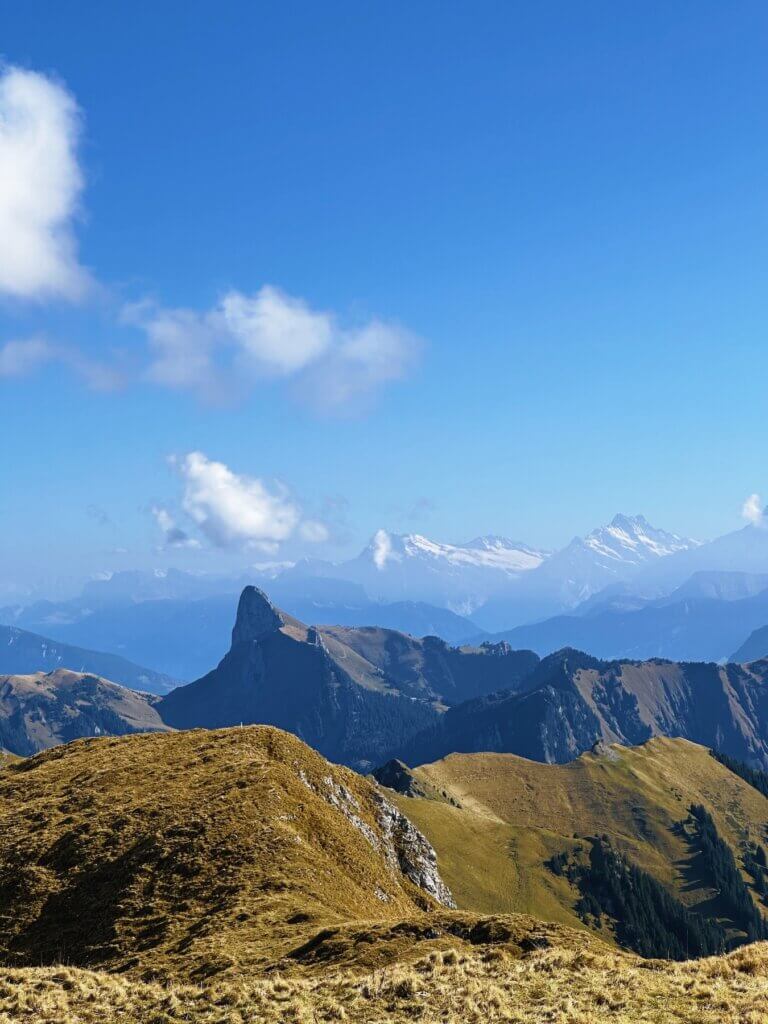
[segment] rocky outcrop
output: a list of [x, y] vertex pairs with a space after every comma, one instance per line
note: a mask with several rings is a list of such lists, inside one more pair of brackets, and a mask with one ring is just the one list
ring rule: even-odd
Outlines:
[[437, 866], [437, 857], [434, 849], [424, 836], [399, 809], [394, 806], [382, 794], [376, 794], [378, 804], [377, 817], [384, 838], [385, 854], [392, 867], [396, 867], [416, 885], [442, 904], [455, 909], [456, 904], [450, 891], [440, 876]]
[[[441, 878], [437, 866], [436, 852], [421, 832], [393, 805], [376, 789], [373, 794], [378, 831], [365, 820], [362, 805], [348, 787], [330, 774], [323, 777], [319, 785], [311, 781], [301, 767], [297, 774], [307, 788], [321, 797], [347, 819], [364, 837], [374, 850], [382, 855], [393, 872], [404, 874], [409, 880], [442, 904], [453, 909], [456, 905], [450, 891]], [[380, 889], [376, 896], [385, 903], [389, 898], [386, 892]]]
[[243, 724], [271, 724], [292, 732], [331, 760], [367, 770], [382, 759], [393, 737], [406, 738], [437, 719], [439, 713], [428, 700], [413, 700], [387, 684], [376, 670], [349, 649], [336, 643], [331, 651], [322, 630], [307, 627], [276, 610], [260, 590], [248, 586], [241, 596], [231, 649], [214, 670], [197, 681], [176, 689], [163, 700], [159, 710], [167, 723], [176, 728], [215, 728]]
[[390, 760], [383, 765], [373, 770], [372, 776], [379, 784], [405, 796], [427, 798], [427, 793], [425, 788], [417, 779], [409, 767], [402, 761], [396, 758]]
[[284, 625], [284, 619], [270, 601], [264, 592], [253, 586], [248, 586], [243, 591], [240, 598], [235, 623], [232, 634], [232, 647], [247, 643], [258, 643]]

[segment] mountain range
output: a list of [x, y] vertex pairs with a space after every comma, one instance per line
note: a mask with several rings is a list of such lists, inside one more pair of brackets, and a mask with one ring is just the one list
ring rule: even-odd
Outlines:
[[274, 607], [262, 591], [248, 586], [240, 597], [230, 650], [215, 669], [197, 681], [173, 690], [159, 705], [163, 720], [176, 728], [213, 727], [264, 721], [292, 731], [331, 759], [359, 767], [374, 765], [397, 743], [437, 721], [443, 707], [504, 688], [516, 688], [539, 660], [533, 653], [513, 651], [507, 644], [451, 649], [444, 641], [429, 636], [421, 641], [405, 634], [378, 628], [309, 627]]
[[[563, 615], [482, 637], [490, 641], [506, 641], [512, 645], [530, 648], [543, 656], [565, 647], [574, 647], [602, 658], [696, 660], [701, 661], [754, 660], [768, 653], [768, 645], [759, 655], [748, 649], [745, 656], [739, 650], [750, 636], [768, 623], [768, 588], [763, 588], [764, 575], [749, 577], [741, 573], [742, 589], [735, 586], [734, 574], [727, 574], [725, 585], [719, 586], [719, 574], [705, 573], [698, 588], [696, 575], [669, 596], [655, 600], [643, 600], [623, 595], [612, 595], [604, 601], [570, 615]], [[745, 584], [752, 580], [757, 593], [739, 599], [735, 595], [753, 589]], [[726, 597], [708, 597], [709, 592], [725, 592]]]
[[[378, 626], [418, 636], [436, 635], [454, 645], [501, 638], [544, 655], [564, 646], [576, 646], [600, 657], [668, 657], [687, 660], [723, 660], [740, 648], [752, 631], [766, 624], [759, 599], [738, 610], [724, 603], [755, 597], [768, 590], [768, 530], [752, 525], [705, 545], [651, 526], [643, 516], [619, 516], [555, 554], [499, 537], [481, 537], [466, 544], [441, 544], [419, 535], [396, 535], [380, 530], [357, 558], [335, 564], [314, 560], [261, 566], [241, 576], [226, 577], [170, 570], [110, 573], [88, 583], [79, 596], [65, 601], [44, 601], [0, 608], [0, 621], [72, 647], [111, 653], [174, 680], [194, 680], [214, 668], [226, 644], [240, 591], [251, 581], [267, 589], [276, 604], [302, 622], [348, 626]], [[72, 661], [66, 668], [85, 668], [130, 685], [145, 672], [119, 672]], [[38, 662], [4, 664], [0, 646], [0, 672], [32, 672], [44, 667]], [[160, 680], [142, 686], [159, 692], [167, 686]]]
[[11, 675], [65, 668], [77, 672], [102, 676], [127, 687], [157, 694], [168, 693], [179, 681], [162, 672], [140, 666], [119, 655], [91, 650], [53, 640], [49, 637], [38, 635], [16, 627], [0, 625], [0, 673]]
[[[193, 680], [213, 668], [227, 645], [243, 582], [237, 581], [202, 581], [191, 574], [177, 573], [159, 577], [153, 574], [125, 573], [87, 586], [80, 597], [60, 602], [36, 602], [29, 606], [0, 608], [0, 618], [18, 629], [45, 635], [48, 648], [66, 645], [111, 652], [123, 659], [152, 666], [158, 676], [168, 675], [171, 680]], [[447, 609], [414, 601], [372, 602], [359, 585], [343, 581], [290, 577], [268, 581], [271, 595], [282, 608], [303, 621], [353, 626], [376, 625], [419, 636], [437, 635], [453, 643], [478, 633], [477, 625]], [[160, 680], [153, 680], [142, 670], [131, 671], [95, 667], [73, 656], [68, 668], [86, 668], [130, 686], [162, 692], [171, 688]], [[33, 671], [49, 663], [32, 656], [27, 662], [8, 662], [0, 645], [0, 672]]]
[[24, 753], [73, 737], [161, 728], [215, 728], [257, 723], [274, 725], [294, 733], [331, 759], [365, 771], [394, 756], [414, 766], [455, 752], [498, 751], [552, 763], [570, 761], [598, 741], [637, 744], [656, 736], [679, 736], [716, 748], [753, 766], [768, 767], [768, 659], [746, 665], [663, 661], [600, 660], [568, 648], [540, 660], [533, 651], [515, 650], [506, 642], [454, 647], [435, 637], [418, 638], [382, 628], [318, 627], [306, 625], [276, 608], [261, 590], [247, 586], [240, 598], [229, 650], [213, 671], [160, 697], [137, 693], [125, 698], [120, 687], [85, 676], [67, 675], [67, 687], [55, 676], [9, 677], [0, 698], [0, 720], [10, 721], [2, 743], [14, 753]]
[[[0, 1005], [43, 985], [47, 1022], [71, 1018], [93, 1024], [121, 1012], [128, 1020], [225, 1019], [286, 1020], [295, 1005], [321, 1021], [414, 1020], [425, 998], [447, 1019], [517, 1020], [534, 1024], [542, 1004], [567, 984], [572, 1021], [599, 1021], [608, 978], [621, 977], [622, 995], [651, 1022], [658, 1006], [686, 1008], [695, 989], [697, 1012], [712, 1003], [711, 974], [746, 978], [722, 989], [748, 1013], [761, 1006], [765, 950], [742, 944], [768, 936], [768, 773], [768, 711], [768, 660], [741, 665], [599, 660], [570, 649], [541, 658], [503, 642], [452, 647], [436, 636], [416, 637], [379, 627], [308, 626], [275, 606], [261, 590], [248, 585], [239, 598], [229, 650], [213, 671], [162, 696], [139, 693], [92, 675], [65, 671], [0, 677], [0, 743], [7, 753], [0, 764], [0, 886], [7, 913], [0, 918], [0, 956], [7, 969]], [[705, 957], [707, 967], [666, 965], [660, 958]], [[732, 581], [721, 593], [740, 594], [749, 583]], [[325, 758], [373, 772], [367, 779]], [[637, 955], [654, 958], [649, 978]]]
[[499, 692], [452, 707], [429, 727], [396, 748], [396, 755], [410, 765], [436, 760], [453, 752], [497, 751], [514, 753], [542, 762], [567, 762], [590, 748], [598, 740], [636, 746], [655, 736], [678, 736], [724, 751], [746, 762], [768, 769], [768, 659], [747, 665], [719, 666], [713, 663], [681, 663], [658, 660], [644, 661], [601, 661], [568, 648], [543, 659], [515, 692]]
[[264, 593], [250, 586], [241, 595], [230, 651], [212, 673], [165, 696], [157, 707], [163, 720], [176, 728], [215, 727], [262, 721], [290, 730], [327, 756], [359, 768], [379, 762], [389, 753], [412, 765], [436, 759], [454, 751], [492, 750], [515, 753], [545, 762], [568, 761], [599, 740], [635, 744], [657, 735], [682, 736], [768, 768], [768, 660], [745, 666], [661, 661], [601, 661], [575, 650], [563, 650], [540, 661], [535, 654], [503, 643], [453, 649], [435, 637], [421, 640], [383, 629], [320, 628], [307, 626], [274, 608]]
[[380, 529], [357, 558], [336, 564], [307, 560], [283, 571], [281, 579], [297, 576], [344, 580], [360, 584], [369, 596], [388, 601], [409, 598], [448, 608], [467, 616], [484, 629], [497, 629], [532, 620], [562, 609], [573, 607], [611, 584], [632, 579], [654, 563], [701, 546], [697, 542], [651, 526], [643, 516], [616, 515], [608, 525], [597, 528], [583, 538], [576, 537], [563, 549], [554, 553], [501, 537], [482, 537], [463, 545], [439, 543], [417, 534], [397, 535]]

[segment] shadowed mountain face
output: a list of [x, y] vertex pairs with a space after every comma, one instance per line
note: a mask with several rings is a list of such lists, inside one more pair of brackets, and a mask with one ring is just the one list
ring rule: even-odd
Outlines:
[[731, 655], [730, 661], [738, 663], [747, 663], [768, 657], [768, 626], [764, 626], [753, 631], [741, 647]]
[[306, 626], [277, 610], [260, 590], [248, 586], [241, 596], [230, 650], [215, 670], [193, 683], [177, 689], [161, 702], [162, 719], [176, 728], [219, 727], [248, 723], [267, 723], [290, 730], [332, 759], [364, 768], [379, 760], [393, 742], [400, 742], [439, 719], [438, 704], [459, 701], [481, 692], [517, 686], [537, 661], [535, 655], [515, 652], [504, 646], [456, 651], [435, 638], [422, 641], [386, 630], [319, 629]]
[[514, 650], [505, 642], [453, 648], [438, 637], [430, 636], [419, 639], [396, 631], [365, 627], [357, 628], [321, 627], [321, 633], [331, 652], [340, 644], [350, 649], [374, 667], [397, 689], [414, 697], [432, 696], [449, 705], [502, 689], [516, 689], [539, 662], [539, 657], [529, 650]]
[[681, 736], [728, 753], [748, 763], [768, 768], [768, 659], [747, 666], [655, 661], [641, 662], [602, 662], [573, 650], [564, 650], [543, 660], [525, 682], [525, 692], [493, 694], [450, 709], [433, 726], [400, 747], [393, 746], [390, 753], [410, 764], [420, 764], [457, 752], [495, 751], [516, 753], [542, 762], [565, 762], [591, 747], [597, 739], [636, 745], [656, 735]]

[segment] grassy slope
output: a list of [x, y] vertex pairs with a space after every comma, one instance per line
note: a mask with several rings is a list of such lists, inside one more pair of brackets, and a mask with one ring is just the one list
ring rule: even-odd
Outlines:
[[418, 780], [447, 791], [462, 804], [461, 810], [444, 803], [398, 797], [398, 804], [436, 848], [443, 876], [461, 907], [482, 912], [524, 912], [545, 919], [581, 926], [573, 908], [575, 895], [565, 880], [553, 876], [543, 864], [553, 852], [574, 847], [578, 837], [605, 832], [644, 869], [675, 890], [678, 898], [691, 907], [715, 912], [719, 909], [706, 879], [697, 875], [691, 851], [675, 827], [695, 801], [711, 809], [719, 831], [731, 845], [740, 863], [740, 843], [749, 838], [765, 842], [765, 828], [768, 823], [768, 800], [713, 759], [706, 749], [682, 739], [657, 738], [638, 748], [611, 747], [600, 755], [588, 753], [565, 765], [547, 765], [504, 754], [453, 755], [413, 772]]
[[[518, 915], [485, 916], [438, 907], [389, 869], [358, 829], [328, 803], [329, 782], [345, 785], [358, 804], [358, 817], [377, 830], [372, 787], [365, 779], [329, 764], [290, 735], [265, 727], [79, 741], [0, 770], [0, 954], [4, 963], [37, 965], [4, 969], [0, 981], [0, 1024], [182, 1024], [262, 1024], [319, 1022], [461, 1024], [505, 1021], [520, 1024], [631, 1024], [761, 1024], [768, 1001], [768, 943], [739, 950], [732, 956], [685, 964], [646, 962], [610, 947], [590, 934]], [[509, 904], [539, 901], [527, 867], [560, 841], [558, 835], [505, 822], [516, 802], [507, 790], [511, 777], [492, 788], [498, 807], [475, 801], [471, 812], [434, 801], [406, 801], [407, 809], [429, 805], [460, 830], [441, 868], [467, 885], [460, 898], [491, 908], [501, 890], [514, 894]], [[474, 800], [453, 766], [451, 786], [462, 787], [465, 806]], [[552, 890], [553, 907], [560, 908], [562, 894]], [[515, 840], [513, 859], [507, 855], [508, 836]], [[387, 890], [387, 903], [376, 897], [376, 889]], [[460, 871], [461, 856], [475, 871]]]
[[202, 976], [236, 965], [262, 969], [312, 936], [320, 926], [370, 918], [395, 920], [418, 912], [428, 899], [399, 873], [395, 876], [361, 831], [325, 799], [341, 783], [359, 804], [354, 813], [379, 835], [370, 782], [347, 769], [334, 767], [291, 735], [266, 726], [208, 732], [198, 731], [79, 741], [10, 766], [0, 773], [0, 955], [6, 963], [19, 965], [67, 962], [80, 966], [146, 969], [160, 975]]

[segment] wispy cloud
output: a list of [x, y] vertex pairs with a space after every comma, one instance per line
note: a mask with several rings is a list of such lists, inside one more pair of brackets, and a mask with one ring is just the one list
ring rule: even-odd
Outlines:
[[164, 537], [162, 547], [177, 549], [195, 549], [201, 546], [199, 540], [190, 536], [187, 532], [178, 525], [168, 509], [162, 506], [152, 506], [151, 512]]
[[[301, 508], [285, 487], [277, 483], [269, 484], [258, 478], [236, 473], [224, 463], [210, 459], [202, 452], [194, 451], [170, 460], [182, 480], [181, 506], [185, 514], [214, 547], [241, 547], [259, 550], [274, 555], [281, 543], [295, 536], [308, 543], [322, 543], [328, 539], [329, 531], [323, 522], [305, 517]], [[178, 526], [165, 508], [153, 508], [153, 513], [167, 540], [172, 531], [180, 531]], [[186, 531], [181, 530], [177, 540], [188, 539]]]
[[47, 364], [56, 363], [63, 365], [81, 378], [90, 389], [97, 391], [114, 391], [126, 384], [126, 375], [119, 367], [90, 358], [76, 348], [54, 344], [39, 336], [30, 338], [10, 340], [0, 347], [0, 379], [7, 378], [24, 377], [37, 371]]
[[0, 293], [23, 299], [57, 298], [77, 299], [87, 290], [90, 278], [79, 262], [73, 224], [84, 179], [76, 156], [81, 120], [76, 101], [64, 87], [41, 74], [9, 66], [0, 73]]
[[201, 312], [185, 308], [169, 309], [147, 302], [125, 306], [123, 321], [143, 329], [147, 340], [148, 362], [144, 376], [154, 383], [181, 390], [190, 390], [215, 401], [227, 396], [241, 399], [267, 380], [286, 381], [292, 394], [315, 410], [326, 413], [359, 411], [369, 405], [383, 385], [406, 377], [418, 359], [422, 342], [402, 327], [376, 319], [351, 327], [342, 326], [333, 312], [312, 310], [302, 299], [290, 296], [272, 286], [265, 286], [252, 295], [230, 290], [214, 308]]
[[753, 493], [746, 498], [742, 507], [742, 514], [743, 518], [753, 525], [763, 527], [768, 526], [766, 520], [765, 507], [759, 494]]
[[43, 365], [55, 358], [55, 351], [44, 339], [33, 337], [34, 338], [12, 340], [0, 347], [0, 378], [23, 377], [37, 370]]

